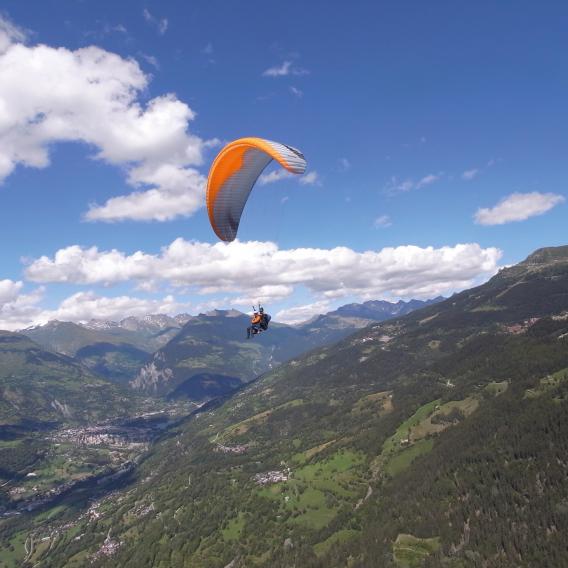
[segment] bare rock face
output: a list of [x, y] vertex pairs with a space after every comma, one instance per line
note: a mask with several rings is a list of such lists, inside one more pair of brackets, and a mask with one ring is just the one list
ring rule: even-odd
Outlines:
[[72, 412], [66, 402], [62, 403], [60, 402], [56, 399], [54, 399], [51, 403], [51, 405], [55, 410], [59, 412], [66, 418], [71, 418], [73, 413]]
[[151, 362], [142, 367], [137, 376], [130, 384], [131, 388], [140, 389], [145, 391], [158, 392], [158, 387], [170, 382], [174, 375], [173, 370], [167, 367], [164, 367], [165, 359], [163, 352], [157, 352]]

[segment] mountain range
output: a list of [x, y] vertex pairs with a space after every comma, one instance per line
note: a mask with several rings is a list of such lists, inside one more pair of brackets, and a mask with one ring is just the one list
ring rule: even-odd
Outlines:
[[209, 404], [168, 432], [152, 449], [125, 486], [97, 502], [96, 521], [69, 508], [50, 521], [43, 517], [33, 521], [33, 534], [51, 543], [29, 560], [42, 566], [72, 566], [87, 559], [94, 566], [274, 567], [465, 566], [562, 566], [568, 564], [564, 535], [568, 527], [567, 479], [568, 417], [568, 246], [538, 250], [519, 265], [503, 269], [487, 283], [393, 320], [372, 324], [333, 345], [328, 345], [292, 359], [248, 384], [227, 400]]
[[48, 350], [72, 357], [92, 371], [115, 382], [127, 384], [146, 393], [169, 396], [175, 398], [190, 398], [198, 401], [225, 394], [296, 355], [313, 348], [336, 341], [374, 321], [379, 321], [440, 300], [429, 301], [369, 302], [349, 305], [294, 327], [272, 321], [269, 333], [260, 335], [250, 341], [246, 340], [245, 331], [249, 323], [248, 316], [236, 310], [216, 310], [195, 316], [181, 314], [172, 318], [165, 315], [152, 315], [141, 318], [129, 317], [118, 322], [95, 320], [82, 324], [56, 321], [26, 329], [21, 332]]
[[49, 350], [73, 357], [95, 372], [116, 382], [127, 383], [147, 361], [152, 353], [173, 338], [191, 317], [183, 313], [174, 318], [164, 315], [153, 315], [142, 318], [129, 317], [118, 322], [97, 320], [92, 320], [84, 324], [56, 321], [51, 321], [44, 325], [31, 327], [20, 332]]

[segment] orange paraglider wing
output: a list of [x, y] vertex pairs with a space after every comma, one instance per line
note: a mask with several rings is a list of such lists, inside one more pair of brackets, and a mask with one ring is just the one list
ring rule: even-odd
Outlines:
[[210, 222], [215, 233], [221, 240], [229, 242], [235, 240], [244, 207], [252, 189], [261, 173], [272, 160], [276, 160], [280, 165], [288, 171], [295, 174], [304, 174], [306, 167], [306, 161], [301, 152], [289, 146], [259, 138], [250, 137], [236, 140], [224, 147], [213, 162], [207, 181], [207, 205]]

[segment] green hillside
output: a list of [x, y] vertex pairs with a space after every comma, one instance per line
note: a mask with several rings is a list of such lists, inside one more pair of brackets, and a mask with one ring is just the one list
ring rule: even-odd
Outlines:
[[128, 414], [133, 404], [128, 398], [128, 393], [87, 369], [68, 357], [47, 351], [23, 335], [14, 333], [0, 331], [0, 424], [5, 425], [25, 422], [38, 423], [85, 422]]
[[343, 341], [296, 358], [253, 382], [221, 406], [209, 405], [168, 433], [151, 451], [127, 485], [97, 501], [97, 519], [66, 506], [51, 516], [12, 519], [3, 526], [3, 544], [20, 551], [29, 534], [49, 544], [27, 556], [28, 566], [53, 567], [92, 566], [238, 568], [255, 566], [288, 567], [455, 566], [568, 566], [564, 533], [568, 528], [567, 482], [568, 418], [568, 255], [565, 248], [538, 251], [523, 263], [500, 272], [486, 284], [396, 320], [372, 325]]
[[164, 344], [179, 330], [180, 326], [168, 329], [161, 333], [156, 330], [145, 330], [127, 329], [117, 324], [94, 328], [69, 322], [52, 321], [47, 324], [24, 330], [20, 332], [50, 351], [73, 357], [98, 374], [119, 383], [128, 383], [151, 356], [151, 352]]

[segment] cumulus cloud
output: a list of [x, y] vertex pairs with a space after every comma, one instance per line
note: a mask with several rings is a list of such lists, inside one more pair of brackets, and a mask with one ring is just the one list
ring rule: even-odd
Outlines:
[[482, 208], [478, 209], [474, 216], [475, 222], [482, 225], [499, 225], [517, 221], [522, 221], [535, 216], [542, 215], [566, 200], [561, 194], [532, 192], [530, 193], [514, 193], [504, 198], [495, 206], [491, 208]]
[[141, 316], [160, 313], [169, 314], [178, 313], [186, 309], [189, 305], [177, 302], [173, 296], [169, 295], [161, 299], [148, 299], [126, 296], [109, 297], [101, 296], [92, 291], [79, 292], [70, 296], [62, 301], [56, 309], [48, 310], [42, 308], [41, 303], [44, 298], [45, 290], [42, 286], [27, 294], [22, 293], [23, 283], [3, 279], [0, 283], [0, 329], [9, 330], [17, 330], [36, 325], [40, 325], [56, 319], [62, 321], [83, 322], [93, 319], [117, 320], [132, 316]]
[[90, 221], [104, 221], [111, 222], [129, 219], [134, 220], [149, 220], [166, 221], [185, 213], [192, 213], [202, 207], [205, 191], [206, 178], [196, 170], [189, 168], [180, 168], [171, 164], [164, 164], [160, 166], [143, 166], [132, 169], [128, 177], [129, 183], [135, 186], [146, 184], [155, 185], [151, 190], [133, 192], [127, 195], [111, 198], [103, 205], [91, 205], [84, 217]]
[[49, 150], [51, 145], [58, 142], [82, 142], [94, 149], [95, 158], [126, 169], [128, 183], [136, 190], [129, 195], [114, 198], [102, 205], [92, 204], [86, 215], [87, 220], [115, 221], [123, 219], [162, 220], [191, 215], [202, 205], [204, 179], [194, 167], [202, 163], [202, 153], [209, 143], [188, 132], [188, 123], [196, 117], [194, 111], [171, 94], [156, 97], [144, 104], [139, 99], [148, 87], [149, 78], [141, 69], [137, 62], [93, 46], [72, 51], [65, 48], [54, 48], [44, 45], [27, 46], [22, 43], [24, 34], [3, 18], [0, 22], [0, 184], [19, 165], [44, 169], [50, 163]]
[[41, 309], [37, 306], [43, 297], [44, 289], [40, 287], [28, 294], [22, 294], [23, 284], [21, 281], [13, 281], [8, 279], [0, 280], [0, 329], [5, 330], [11, 330], [20, 329], [29, 325]]
[[8, 279], [0, 280], [0, 306], [4, 305], [15, 300], [19, 294], [23, 284], [21, 281], [16, 282]]
[[169, 23], [167, 18], [158, 18], [152, 15], [149, 10], [145, 8], [143, 11], [143, 16], [146, 22], [152, 26], [157, 30], [160, 35], [164, 35], [168, 29]]
[[171, 295], [158, 300], [145, 299], [127, 296], [110, 297], [100, 296], [91, 291], [75, 293], [62, 301], [56, 310], [43, 310], [34, 317], [34, 323], [43, 323], [56, 319], [64, 321], [83, 322], [93, 318], [107, 320], [117, 320], [132, 316], [143, 316], [149, 314], [172, 314], [178, 312], [186, 306], [177, 302]]
[[296, 76], [300, 76], [309, 74], [309, 71], [300, 67], [297, 67], [293, 65], [292, 61], [287, 60], [280, 65], [276, 65], [265, 70], [261, 76], [270, 77]]
[[260, 303], [274, 303], [289, 297], [293, 292], [293, 287], [288, 285], [283, 285], [268, 285], [260, 286], [258, 289], [246, 296], [241, 296], [227, 300], [233, 305], [247, 307]]
[[21, 43], [26, 40], [26, 32], [17, 26], [7, 18], [0, 14], [0, 54], [4, 53], [10, 45], [17, 42]]
[[365, 298], [379, 297], [387, 293], [394, 297], [426, 297], [431, 295], [447, 294], [459, 289], [463, 289], [496, 272], [501, 251], [495, 248], [482, 248], [477, 244], [461, 244], [437, 248], [412, 246], [387, 247], [377, 251], [357, 252], [346, 247], [327, 249], [310, 248], [280, 249], [275, 243], [254, 241], [211, 244], [177, 239], [158, 254], [149, 254], [139, 251], [129, 255], [117, 250], [99, 251], [97, 247], [85, 248], [76, 245], [58, 250], [52, 258], [44, 256], [31, 262], [26, 269], [26, 277], [31, 281], [42, 283], [56, 282], [109, 285], [125, 282], [162, 282], [174, 287], [186, 287], [201, 294], [238, 293], [248, 296], [264, 286], [283, 286], [288, 288], [276, 288], [280, 292], [292, 293], [295, 286], [302, 286], [327, 298], [355, 295]]

